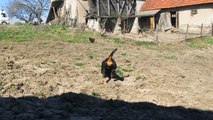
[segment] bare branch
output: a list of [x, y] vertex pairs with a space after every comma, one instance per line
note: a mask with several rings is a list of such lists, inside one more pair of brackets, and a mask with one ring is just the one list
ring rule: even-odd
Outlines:
[[42, 21], [42, 16], [48, 11], [50, 2], [49, 0], [14, 0], [10, 1], [10, 3], [7, 8], [9, 12], [9, 15], [12, 17], [16, 17], [17, 19], [25, 21], [27, 23], [28, 23], [35, 20], [39, 23], [43, 22]]

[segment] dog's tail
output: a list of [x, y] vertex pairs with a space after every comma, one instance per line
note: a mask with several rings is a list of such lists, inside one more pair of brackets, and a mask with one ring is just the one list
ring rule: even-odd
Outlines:
[[117, 51], [117, 48], [115, 48], [111, 53], [109, 56], [107, 61], [107, 65], [110, 66], [113, 64], [112, 58], [113, 54]]
[[110, 57], [114, 56], [113, 55], [117, 50], [117, 48], [115, 48], [111, 53], [109, 56]]

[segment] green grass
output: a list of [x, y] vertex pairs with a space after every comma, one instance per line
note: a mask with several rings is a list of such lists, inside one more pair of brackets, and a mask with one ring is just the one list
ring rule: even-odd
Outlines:
[[14, 86], [15, 88], [15, 83], [14, 85], [13, 83], [9, 85], [8, 88], [9, 89], [13, 88]]
[[180, 77], [184, 79], [185, 78], [187, 77], [184, 75], [180, 75]]
[[120, 76], [123, 76], [124, 75], [124, 71], [119, 67], [116, 69], [116, 73]]
[[213, 37], [206, 37], [205, 39], [209, 45], [210, 44], [213, 45]]
[[[89, 37], [95, 37], [99, 36], [99, 33], [91, 31], [83, 31], [79, 29], [71, 29], [65, 26], [60, 25], [42, 26], [35, 26], [23, 24], [18, 24], [16, 25], [0, 26], [0, 41], [4, 41], [23, 42], [33, 40], [59, 40], [66, 41], [71, 43], [86, 44], [90, 44]], [[182, 46], [174, 45], [167, 45], [159, 46], [152, 42], [136, 41], [129, 39], [125, 38], [113, 37], [109, 36], [102, 39], [104, 39], [110, 40], [105, 42], [112, 42], [117, 45], [121, 46], [125, 43], [130, 43], [135, 46], [142, 46], [148, 49], [159, 51], [167, 50], [172, 51], [176, 51], [177, 49], [181, 49]], [[208, 47], [209, 45], [213, 45], [213, 37], [203, 37], [199, 38], [186, 40], [186, 47], [198, 49]], [[94, 59], [96, 57], [95, 53], [91, 52], [86, 53], [90, 59]], [[175, 56], [168, 56], [165, 58], [170, 59], [177, 59], [173, 57]], [[42, 45], [47, 45], [50, 43], [46, 42], [43, 42]], [[128, 54], [124, 52], [120, 55], [125, 56]]]
[[121, 41], [121, 38], [114, 37], [116, 38], [112, 38], [115, 44], [121, 45], [122, 44], [126, 43], [127, 39], [122, 39]]
[[47, 63], [50, 65], [52, 65], [58, 63], [56, 61], [52, 60]]
[[84, 64], [81, 60], [80, 58], [76, 58], [75, 65], [75, 66], [79, 67], [83, 67], [84, 65]]
[[81, 67], [84, 66], [84, 63], [80, 62], [82, 61], [77, 61], [75, 64], [75, 66]]
[[121, 53], [122, 56], [127, 56], [127, 53]]
[[96, 58], [96, 54], [94, 52], [90, 51], [86, 53], [88, 57], [88, 58], [92, 59]]
[[0, 90], [3, 89], [4, 85], [4, 84], [1, 80], [0, 82]]
[[137, 41], [136, 40], [135, 45], [140, 46], [148, 46], [157, 45], [155, 43], [151, 42], [140, 41]]
[[85, 43], [89, 44], [90, 42], [88, 38], [92, 36], [96, 35], [96, 32], [86, 31], [76, 30], [73, 34], [67, 41], [71, 43]]
[[100, 94], [97, 92], [94, 91], [90, 94], [95, 97], [100, 97]]
[[101, 68], [101, 64], [99, 63], [95, 65], [95, 67], [100, 68]]
[[98, 35], [97, 32], [89, 31], [85, 31], [70, 29], [68, 27], [60, 25], [42, 26], [35, 26], [24, 24], [19, 24], [15, 25], [5, 26], [0, 26], [0, 41], [8, 41], [19, 42], [23, 42], [31, 40], [61, 40], [66, 41], [72, 43], [90, 43], [88, 39], [89, 37]]
[[189, 39], [187, 40], [187, 44], [189, 47], [199, 49], [208, 47], [209, 45], [213, 45], [213, 37], [200, 37], [202, 38]]
[[[158, 45], [154, 44], [156, 43], [149, 42], [139, 41], [135, 41], [134, 44], [136, 46], [142, 46], [146, 48], [151, 50], [162, 51], [169, 51], [174, 52], [178, 49], [193, 48], [196, 49], [206, 48], [211, 45], [213, 45], [213, 37], [202, 37], [198, 38], [190, 39], [186, 40], [186, 46], [183, 48], [184, 47], [180, 44], [176, 45], [178, 44], [173, 45], [175, 44]], [[175, 60], [178, 58], [175, 56], [165, 56], [166, 59], [171, 59]]]
[[121, 44], [122, 43], [120, 38], [114, 38], [113, 41], [114, 39], [114, 43], [119, 44]]
[[139, 41], [135, 41], [134, 44], [136, 46], [143, 46], [147, 48], [148, 49], [154, 50], [158, 50], [158, 46], [154, 43], [153, 42]]
[[33, 39], [39, 40], [37, 39], [48, 40], [68, 40], [71, 36], [70, 34], [69, 36], [69, 31], [66, 27], [59, 25], [43, 26], [39, 26], [25, 25], [20, 24], [20, 25], [2, 26], [0, 28], [0, 41], [7, 41], [22, 42], [30, 40], [35, 40]]
[[178, 56], [172, 55], [170, 56], [165, 56], [166, 59], [175, 60], [179, 59], [176, 57]]
[[41, 91], [38, 92], [37, 93], [36, 91], [35, 96], [45, 98], [45, 94]]
[[139, 76], [138, 74], [135, 79], [138, 80], [142, 79], [141, 78], [140, 74]]

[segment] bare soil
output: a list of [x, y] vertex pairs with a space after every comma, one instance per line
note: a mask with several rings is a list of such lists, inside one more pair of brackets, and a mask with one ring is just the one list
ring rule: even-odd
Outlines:
[[[136, 46], [133, 41], [126, 41], [120, 44], [116, 44], [113, 40], [108, 40], [97, 38], [94, 44], [90, 43], [72, 43], [61, 41], [50, 41], [34, 40], [20, 43], [4, 42], [0, 42], [0, 116], [1, 120], [46, 119], [55, 119], [84, 120], [121, 119], [121, 120], [130, 119], [134, 120], [139, 119], [176, 119], [180, 120], [189, 119], [194, 120], [198, 119], [209, 120], [213, 120], [213, 46], [209, 46], [201, 49], [189, 48], [186, 43], [182, 43], [175, 45], [151, 46]], [[106, 83], [107, 79], [102, 77], [100, 70], [101, 61], [105, 59], [115, 47], [119, 49], [113, 56], [124, 75], [130, 75], [123, 81], [116, 81], [112, 80]]]

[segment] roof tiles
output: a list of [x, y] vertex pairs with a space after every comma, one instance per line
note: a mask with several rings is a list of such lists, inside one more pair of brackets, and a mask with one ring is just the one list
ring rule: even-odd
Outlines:
[[202, 4], [213, 3], [213, 0], [146, 0], [144, 4], [142, 5], [141, 10], [141, 11], [150, 10], [158, 9], [167, 8], [172, 8], [186, 6], [197, 5]]

